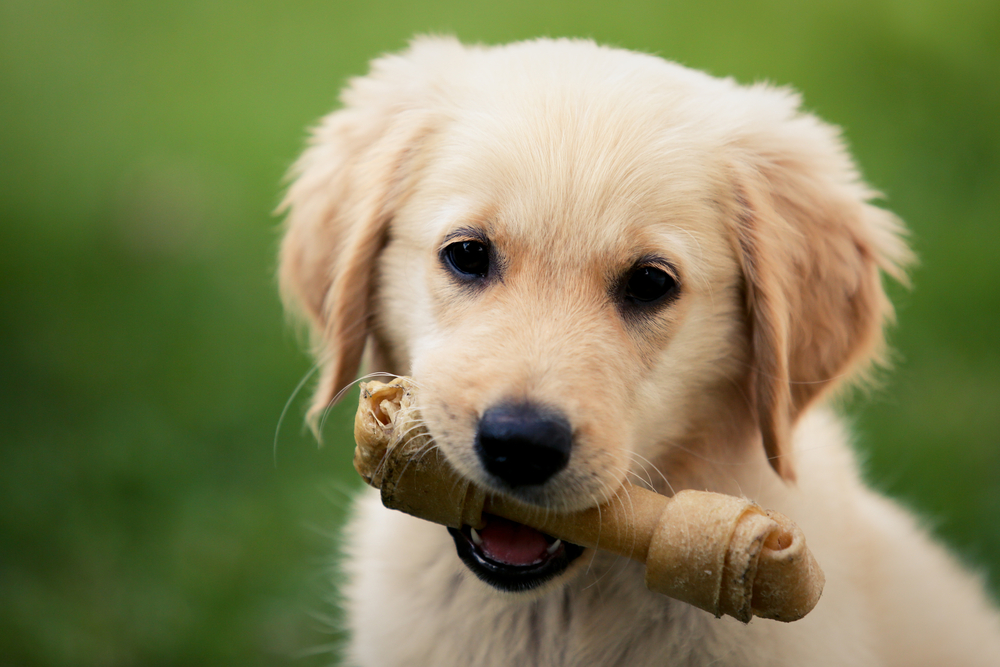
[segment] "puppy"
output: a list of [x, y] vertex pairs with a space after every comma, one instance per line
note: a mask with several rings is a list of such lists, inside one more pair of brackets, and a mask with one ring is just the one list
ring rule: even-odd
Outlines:
[[493, 48], [463, 47], [452, 39], [419, 39], [404, 53], [381, 58], [343, 93], [344, 108], [323, 119], [293, 173], [279, 277], [286, 301], [310, 321], [321, 377], [310, 414], [314, 420], [354, 378], [367, 348], [369, 370], [412, 375], [421, 388], [423, 416], [436, 445], [456, 469], [481, 486], [557, 512], [597, 505], [631, 477], [667, 495], [688, 487], [742, 495], [788, 515], [801, 526], [828, 579], [824, 595], [812, 614], [795, 623], [722, 619], [644, 589], [641, 566], [560, 542], [524, 526], [490, 518], [482, 531], [450, 530], [382, 508], [376, 493], [362, 492], [347, 532], [345, 596], [350, 631], [349, 661], [363, 666], [534, 665], [1000, 665], [1000, 620], [975, 579], [924, 534], [910, 515], [862, 485], [842, 424], [823, 405], [823, 398], [878, 360], [891, 308], [881, 287], [882, 272], [900, 281], [909, 256], [897, 218], [875, 206], [835, 130], [800, 110], [795, 94], [763, 85], [742, 87], [648, 56], [571, 40], [540, 40]]

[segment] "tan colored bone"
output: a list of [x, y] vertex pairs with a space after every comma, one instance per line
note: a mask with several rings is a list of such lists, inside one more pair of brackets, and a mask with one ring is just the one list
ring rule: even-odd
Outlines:
[[355, 468], [370, 485], [380, 489], [384, 506], [457, 529], [464, 525], [481, 526], [483, 512], [521, 523], [574, 544], [604, 550], [637, 560], [646, 565], [646, 584], [650, 589], [691, 604], [719, 616], [726, 614], [748, 623], [753, 615], [788, 622], [804, 617], [817, 604], [824, 585], [824, 575], [806, 545], [802, 531], [784, 515], [764, 510], [749, 500], [721, 494], [686, 490], [669, 497], [626, 483], [603, 505], [578, 512], [559, 514], [521, 503], [507, 496], [487, 494], [456, 472], [434, 446], [415, 406], [416, 388], [410, 378], [396, 378], [391, 383], [363, 382], [355, 426]]

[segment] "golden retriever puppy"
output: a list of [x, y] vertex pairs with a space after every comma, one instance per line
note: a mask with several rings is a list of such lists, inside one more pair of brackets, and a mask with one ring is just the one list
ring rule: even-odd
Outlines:
[[367, 348], [369, 370], [412, 375], [422, 389], [422, 413], [435, 444], [457, 470], [484, 487], [553, 510], [578, 510], [604, 501], [625, 479], [642, 480], [666, 495], [688, 487], [747, 496], [799, 523], [828, 578], [824, 596], [810, 616], [790, 624], [722, 619], [644, 589], [642, 566], [566, 544], [527, 527], [491, 517], [482, 530], [451, 530], [382, 508], [375, 492], [362, 492], [347, 532], [345, 596], [350, 630], [349, 661], [366, 666], [852, 665], [1000, 665], [1000, 621], [977, 581], [925, 535], [910, 514], [862, 485], [842, 423], [823, 406], [823, 399], [878, 358], [891, 309], [881, 286], [882, 272], [900, 280], [908, 254], [897, 218], [874, 205], [835, 129], [801, 111], [795, 94], [763, 85], [745, 87], [644, 55], [573, 40], [539, 40], [492, 48], [463, 46], [451, 39], [419, 39], [404, 53], [381, 58], [343, 93], [344, 108], [324, 118], [294, 170], [279, 273], [284, 296], [311, 322], [321, 376], [311, 415], [318, 416], [355, 377]]

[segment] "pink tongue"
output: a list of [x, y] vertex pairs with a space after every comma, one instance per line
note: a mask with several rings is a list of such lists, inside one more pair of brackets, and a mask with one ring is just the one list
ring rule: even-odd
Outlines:
[[543, 534], [533, 528], [498, 517], [488, 515], [486, 526], [478, 531], [482, 541], [480, 546], [487, 556], [496, 561], [512, 565], [528, 565], [538, 562], [544, 558], [548, 544]]

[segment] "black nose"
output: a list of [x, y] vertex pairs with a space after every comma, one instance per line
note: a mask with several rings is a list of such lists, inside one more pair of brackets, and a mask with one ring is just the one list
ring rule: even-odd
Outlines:
[[498, 405], [486, 411], [479, 421], [475, 447], [481, 462], [488, 471], [513, 487], [542, 484], [566, 466], [569, 460], [572, 444], [572, 433], [568, 420], [557, 412], [531, 404]]

